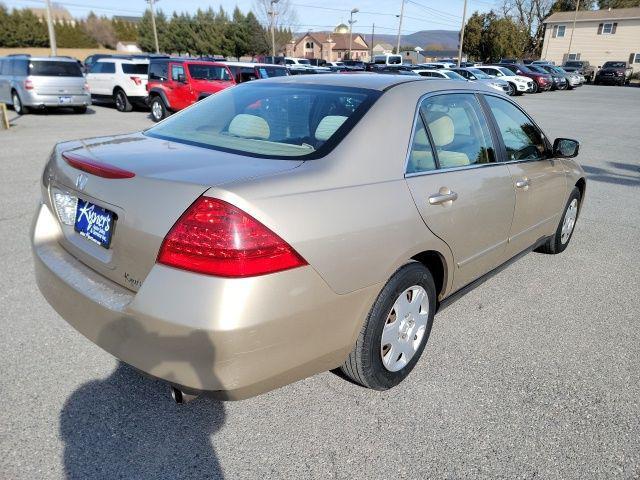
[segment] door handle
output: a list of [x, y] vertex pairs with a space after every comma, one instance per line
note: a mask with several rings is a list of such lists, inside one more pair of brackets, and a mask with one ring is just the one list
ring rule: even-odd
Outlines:
[[452, 191], [445, 187], [446, 188], [441, 188], [439, 193], [432, 195], [428, 197], [429, 203], [431, 205], [438, 205], [457, 200], [458, 194]]
[[527, 178], [524, 178], [520, 179], [515, 182], [515, 186], [518, 188], [525, 188], [529, 186], [530, 184], [529, 180]]

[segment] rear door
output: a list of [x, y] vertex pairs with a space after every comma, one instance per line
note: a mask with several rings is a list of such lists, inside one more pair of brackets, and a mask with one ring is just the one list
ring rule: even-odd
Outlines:
[[509, 258], [528, 248], [544, 237], [552, 234], [557, 227], [566, 197], [566, 178], [562, 162], [551, 157], [550, 148], [541, 131], [529, 117], [514, 103], [502, 97], [487, 94], [483, 96], [494, 118], [506, 164], [511, 174], [516, 197], [515, 212], [506, 253]]
[[456, 267], [453, 273], [453, 290], [461, 288], [505, 261], [505, 251], [515, 204], [515, 195], [510, 173], [507, 166], [497, 162], [495, 142], [478, 98], [472, 93], [449, 93], [430, 96], [423, 100], [415, 120], [413, 139], [407, 162], [406, 179], [415, 202], [425, 223], [432, 232], [447, 243], [452, 250]]

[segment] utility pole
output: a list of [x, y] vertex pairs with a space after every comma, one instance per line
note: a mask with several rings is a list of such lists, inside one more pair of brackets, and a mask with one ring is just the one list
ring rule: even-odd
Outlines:
[[372, 26], [371, 40], [370, 47], [370, 56], [369, 61], [372, 62], [373, 62], [373, 51], [374, 43], [375, 27], [375, 23], [373, 23]]
[[51, 6], [50, 0], [46, 0], [47, 19], [49, 39], [50, 43], [51, 52], [51, 56], [57, 56], [57, 46], [55, 32], [52, 15]]
[[147, 0], [150, 6], [151, 15], [153, 32], [154, 34], [155, 50], [156, 54], [159, 54], [159, 46], [158, 37], [155, 18], [154, 3], [160, 0]]
[[467, 2], [467, 0], [464, 0], [463, 15], [462, 20], [462, 24], [461, 28], [459, 45], [458, 58], [457, 64], [458, 68], [460, 68], [462, 59], [462, 53], [464, 37], [464, 33], [466, 20]]
[[354, 23], [358, 20], [353, 20], [353, 16], [354, 14], [359, 12], [359, 8], [353, 8], [350, 13], [349, 28], [349, 60], [353, 59], [352, 58], [352, 29], [353, 23]]
[[[571, 52], [572, 41], [574, 32], [575, 31], [577, 16], [578, 10], [579, 8], [580, 0], [577, 0], [576, 4], [576, 8], [574, 13], [573, 24], [571, 33], [570, 38], [570, 40], [567, 53], [567, 61], [569, 58], [569, 56]], [[547, 46], [548, 48], [548, 43]]]
[[402, 0], [401, 7], [401, 11], [399, 17], [399, 22], [397, 40], [397, 46], [396, 53], [399, 54], [400, 52], [401, 32], [403, 19], [404, 11], [405, 0]]
[[268, 13], [271, 18], [271, 30], [272, 52], [272, 63], [276, 65], [276, 59], [275, 36], [275, 18], [277, 14], [274, 5], [280, 1], [278, 0], [271, 0], [270, 5], [271, 3], [271, 8]]

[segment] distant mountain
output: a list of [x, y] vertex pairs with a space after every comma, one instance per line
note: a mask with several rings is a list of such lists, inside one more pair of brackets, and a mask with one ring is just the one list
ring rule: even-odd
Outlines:
[[[401, 46], [417, 46], [424, 48], [427, 46], [442, 45], [442, 49], [448, 50], [457, 49], [459, 31], [443, 30], [423, 30], [407, 35], [401, 35]], [[374, 43], [388, 43], [395, 46], [397, 42], [397, 35], [385, 34], [379, 34], [375, 32]], [[364, 37], [368, 44], [371, 40], [371, 31], [365, 33], [361, 33]]]

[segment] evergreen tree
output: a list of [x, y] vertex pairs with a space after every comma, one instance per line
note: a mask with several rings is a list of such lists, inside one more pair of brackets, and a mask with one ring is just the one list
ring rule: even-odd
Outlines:
[[137, 27], [135, 23], [124, 20], [114, 19], [111, 20], [113, 30], [115, 34], [117, 41], [122, 41], [133, 42], [137, 41], [138, 32], [137, 31]]
[[[155, 52], [155, 43], [150, 10], [147, 9], [138, 25], [138, 44], [143, 51], [148, 52]], [[168, 25], [165, 14], [160, 10], [156, 12], [155, 18], [159, 44], [159, 48], [161, 52], [173, 52], [173, 47], [167, 38], [168, 30]]]
[[251, 11], [246, 15], [245, 20], [246, 28], [249, 34], [247, 53], [254, 57], [257, 55], [266, 54], [269, 52], [269, 46], [266, 40], [266, 32], [254, 14]]
[[246, 18], [237, 6], [236, 6], [234, 10], [231, 23], [227, 27], [227, 33], [226, 37], [230, 40], [233, 52], [233, 56], [239, 60], [241, 57], [249, 53], [249, 49], [251, 36], [250, 33]]
[[0, 4], [0, 47], [6, 47], [9, 39], [10, 17], [9, 12], [3, 4]]
[[83, 22], [72, 23], [65, 20], [61, 23], [59, 22], [54, 25], [56, 36], [57, 46], [63, 48], [93, 48], [98, 46], [97, 42], [86, 33]]

